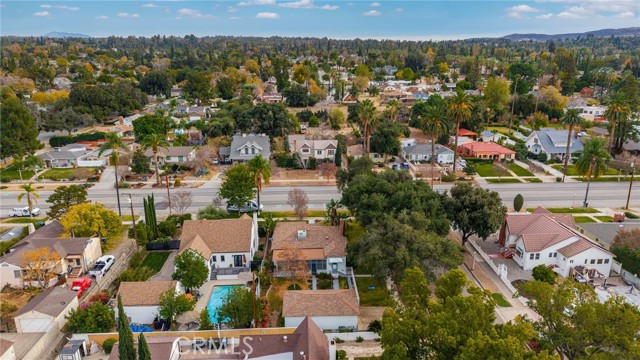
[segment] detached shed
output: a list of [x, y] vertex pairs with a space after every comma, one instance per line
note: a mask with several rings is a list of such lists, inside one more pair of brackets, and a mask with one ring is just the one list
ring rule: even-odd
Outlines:
[[87, 353], [86, 349], [86, 345], [84, 340], [70, 340], [61, 350], [59, 354], [59, 360], [81, 360]]

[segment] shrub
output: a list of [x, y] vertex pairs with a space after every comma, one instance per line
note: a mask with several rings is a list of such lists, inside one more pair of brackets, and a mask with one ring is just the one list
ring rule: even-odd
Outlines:
[[374, 333], [379, 334], [380, 331], [382, 326], [380, 320], [374, 320], [369, 323], [367, 330]]
[[441, 177], [441, 181], [444, 182], [454, 182], [456, 180], [456, 176], [452, 174], [448, 175], [445, 175]]
[[562, 182], [562, 178], [561, 177], [557, 177], [555, 178], [556, 182]]
[[301, 289], [300, 285], [294, 283], [290, 285], [287, 288], [287, 290], [301, 290]]
[[334, 340], [336, 343], [337, 344], [343, 343], [346, 342], [342, 339], [338, 337], [335, 337]]
[[158, 224], [158, 230], [160, 235], [166, 237], [173, 237], [177, 232], [177, 227], [175, 222], [168, 220], [166, 220]]
[[640, 216], [637, 215], [633, 213], [627, 211], [627, 212], [624, 213], [626, 217], [632, 219], [636, 219], [640, 218]]
[[276, 163], [278, 167], [286, 167], [288, 159], [289, 159], [289, 155], [285, 153], [279, 153], [274, 156]]
[[[347, 354], [345, 350], [337, 350], [336, 353], [336, 359], [339, 360], [347, 360]], [[340, 343], [337, 340], [339, 339], [337, 338], [335, 339], [336, 343]], [[342, 342], [344, 342], [343, 340]]]
[[103, 343], [103, 347], [104, 351], [108, 354], [110, 354], [113, 347], [117, 340], [113, 338], [107, 338]]
[[522, 208], [524, 204], [524, 199], [522, 195], [518, 193], [514, 199], [514, 210], [517, 212], [519, 212]]
[[537, 266], [532, 269], [532, 275], [535, 280], [544, 282], [548, 283], [552, 285], [556, 283], [556, 274], [554, 271], [543, 264]]
[[309, 118], [308, 126], [311, 127], [318, 127], [320, 124], [318, 117], [317, 117], [314, 115]]
[[541, 162], [546, 162], [548, 159], [548, 157], [546, 153], [541, 153], [537, 154], [537, 160]]
[[190, 220], [192, 219], [192, 215], [190, 214], [184, 214], [180, 215], [171, 215], [167, 217], [165, 221], [171, 221], [175, 223], [177, 225], [181, 225], [183, 224], [185, 220]]
[[310, 157], [307, 163], [307, 169], [312, 170], [316, 170], [317, 166], [317, 161], [315, 157]]
[[318, 283], [318, 289], [332, 289], [333, 287], [332, 281], [330, 280], [323, 280]]
[[357, 336], [355, 341], [358, 343], [360, 343], [364, 341], [364, 338], [361, 336]]
[[178, 187], [182, 186], [182, 180], [180, 178], [176, 178], [174, 183], [174, 187]]

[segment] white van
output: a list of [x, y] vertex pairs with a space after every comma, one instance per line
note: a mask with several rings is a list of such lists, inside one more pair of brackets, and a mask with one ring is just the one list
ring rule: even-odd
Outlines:
[[[10, 211], [8, 216], [11, 217], [28, 217], [30, 216], [29, 211], [29, 207], [27, 206], [23, 208], [14, 208]], [[40, 215], [41, 211], [39, 208], [33, 208], [31, 212], [33, 216], [37, 216]]]

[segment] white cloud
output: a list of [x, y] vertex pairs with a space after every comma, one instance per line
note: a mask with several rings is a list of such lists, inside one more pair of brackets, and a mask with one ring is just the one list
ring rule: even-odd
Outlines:
[[322, 10], [333, 11], [338, 9], [340, 7], [336, 5], [328, 5], [328, 4], [321, 7]]
[[117, 14], [118, 17], [129, 18], [139, 18], [140, 16], [139, 14], [135, 13], [131, 13], [131, 14], [126, 12], [122, 12]]
[[256, 15], [257, 20], [258, 19], [279, 19], [279, 14], [272, 12], [261, 12]]
[[518, 5], [505, 9], [506, 12], [507, 10], [507, 17], [509, 17], [519, 19], [527, 18], [527, 14], [533, 13], [534, 12], [538, 12], [539, 10], [530, 6], [525, 4], [520, 4], [522, 5]]
[[230, 20], [240, 20], [241, 18], [242, 17], [237, 17], [233, 16], [235, 17], [229, 17]]
[[153, 3], [149, 3], [141, 5], [143, 8], [155, 8], [159, 7], [159, 6]]
[[554, 15], [552, 13], [549, 13], [545, 14], [536, 16], [537, 19], [549, 19], [553, 17]]
[[47, 11], [43, 11], [41, 12], [37, 12], [33, 14], [33, 16], [40, 17], [47, 17], [52, 15]]
[[396, 8], [395, 11], [398, 12], [402, 12], [405, 10], [402, 8]]
[[379, 7], [382, 5], [378, 2], [373, 2], [368, 6], [375, 7]]
[[237, 5], [240, 6], [271, 6], [276, 5], [276, 1], [274, 0], [250, 0], [248, 1], [243, 1], [238, 3]]
[[95, 19], [100, 20], [104, 20], [108, 19], [108, 17], [104, 15], [98, 15], [100, 16], [96, 16]]
[[301, 9], [299, 8], [305, 9], [309, 9], [314, 8], [314, 5], [312, 0], [301, 0], [297, 1], [280, 3], [278, 5], [279, 7], [290, 8]]
[[178, 18], [188, 17], [187, 18], [208, 19], [213, 18], [213, 15], [209, 14], [204, 14], [198, 10], [195, 9], [185, 8], [184, 8], [177, 10]]
[[380, 16], [383, 14], [379, 11], [375, 10], [372, 10], [365, 12], [361, 15], [370, 17], [373, 16]]
[[356, 5], [352, 2], [347, 3], [348, 6], [352, 6]]
[[227, 8], [227, 12], [232, 13], [239, 11], [238, 9], [232, 6], [228, 6]]
[[81, 9], [80, 8], [76, 6], [58, 5], [43, 4], [39, 6], [42, 8], [49, 9], [55, 8], [56, 9], [57, 9], [73, 11], [77, 11]]
[[578, 15], [577, 14], [566, 11], [565, 11], [558, 14], [557, 15], [558, 18], [569, 19], [579, 19], [582, 17]]
[[616, 17], [621, 18], [631, 18], [635, 17], [635, 14], [631, 11], [625, 11], [627, 12], [623, 12], [616, 15]]

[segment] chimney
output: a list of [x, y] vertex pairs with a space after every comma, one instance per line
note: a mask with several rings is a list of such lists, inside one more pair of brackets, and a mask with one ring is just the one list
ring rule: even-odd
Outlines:
[[339, 230], [340, 234], [344, 236], [345, 230], [345, 221], [344, 219], [340, 219], [339, 222]]
[[303, 240], [307, 238], [307, 230], [298, 230], [297, 233], [297, 239], [299, 240]]
[[119, 115], [118, 120], [119, 125], [123, 125], [123, 118], [124, 117], [120, 116]]
[[246, 133], [243, 133], [242, 136], [244, 139], [246, 137]]

